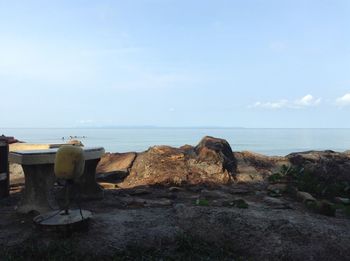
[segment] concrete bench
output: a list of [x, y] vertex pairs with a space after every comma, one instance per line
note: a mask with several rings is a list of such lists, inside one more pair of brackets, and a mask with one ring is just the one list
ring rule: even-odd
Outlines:
[[[51, 148], [53, 149], [37, 150], [27, 150], [10, 152], [9, 157], [10, 162], [22, 165], [25, 178], [25, 188], [23, 197], [18, 209], [19, 212], [23, 213], [27, 213], [33, 210], [37, 211], [41, 213], [50, 209], [50, 204], [49, 200], [50, 196], [50, 192], [54, 185], [56, 179], [54, 173], [54, 162], [57, 148]], [[95, 179], [96, 167], [105, 151], [102, 147], [83, 147], [85, 160], [85, 166], [84, 173], [77, 181], [81, 188], [81, 199], [99, 199], [103, 198], [103, 190], [97, 183]]]

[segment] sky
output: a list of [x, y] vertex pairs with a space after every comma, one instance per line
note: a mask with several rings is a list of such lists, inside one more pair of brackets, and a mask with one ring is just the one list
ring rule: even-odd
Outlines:
[[0, 0], [0, 128], [19, 127], [57, 128], [62, 127], [145, 126], [190, 127], [207, 126], [261, 128], [350, 128], [350, 0], [196, 0], [53, 0], [49, 1], [23, 0]]

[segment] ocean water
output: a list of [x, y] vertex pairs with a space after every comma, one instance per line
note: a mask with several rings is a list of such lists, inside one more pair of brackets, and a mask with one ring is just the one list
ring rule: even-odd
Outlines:
[[94, 129], [70, 128], [44, 129], [0, 129], [0, 135], [14, 136], [18, 139], [26, 142], [35, 143], [59, 143], [66, 142], [69, 138], [77, 136], [86, 146], [103, 146], [107, 152], [124, 152], [133, 151], [140, 152], [145, 150], [154, 145], [168, 145], [178, 147], [185, 144], [196, 145], [204, 136], [208, 135], [225, 139], [229, 142], [234, 151], [248, 150], [269, 155], [286, 155], [292, 152], [296, 152], [310, 150], [330, 150], [341, 151], [350, 150], [350, 129], [264, 129], [228, 128], [212, 128], [208, 129], [204, 128], [114, 128], [108, 129], [98, 128]]

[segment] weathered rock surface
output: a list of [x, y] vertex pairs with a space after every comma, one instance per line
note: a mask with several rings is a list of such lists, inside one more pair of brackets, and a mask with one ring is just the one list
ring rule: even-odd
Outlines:
[[309, 152], [298, 153], [294, 153], [287, 156], [291, 163], [298, 169], [303, 170], [301, 175], [297, 178], [299, 183], [299, 189], [312, 193], [315, 196], [331, 199], [337, 196], [344, 197], [350, 197], [350, 154], [331, 151], [307, 151]]
[[310, 201], [315, 202], [316, 200], [312, 195], [306, 192], [304, 192], [298, 191], [296, 194], [297, 199], [300, 200], [300, 201], [306, 203], [304, 202], [308, 202]]
[[350, 154], [331, 151], [309, 151], [307, 152], [293, 153], [287, 156], [289, 160], [293, 165], [304, 168], [305, 170], [321, 180], [328, 181], [343, 181], [350, 182]]
[[120, 186], [128, 187], [133, 186], [158, 184], [167, 185], [176, 184], [174, 185], [191, 184], [191, 185], [204, 183], [211, 184], [226, 184], [231, 182], [234, 178], [236, 170], [236, 160], [229, 144], [224, 140], [211, 137], [205, 137], [196, 147], [186, 146], [179, 148], [175, 148], [167, 146], [156, 146], [143, 153], [138, 154], [132, 166], [129, 174]]
[[97, 167], [96, 171], [98, 179], [104, 181], [119, 181], [126, 177], [129, 173], [129, 171], [136, 157], [136, 153], [131, 152], [129, 153], [107, 153], [103, 155]]
[[19, 164], [14, 163], [10, 163], [9, 165], [10, 179], [11, 184], [22, 183], [24, 182], [24, 174], [22, 166]]
[[275, 171], [276, 171], [284, 164], [288, 165], [289, 163], [288, 159], [284, 157], [271, 157], [256, 153], [247, 151], [241, 152], [234, 152], [234, 156], [237, 161], [237, 170], [236, 181], [241, 182], [260, 182], [270, 175]]
[[130, 168], [136, 156], [136, 153], [131, 152], [129, 153], [108, 153], [104, 154], [99, 163], [96, 172], [99, 173], [110, 173], [123, 171], [127, 172]]

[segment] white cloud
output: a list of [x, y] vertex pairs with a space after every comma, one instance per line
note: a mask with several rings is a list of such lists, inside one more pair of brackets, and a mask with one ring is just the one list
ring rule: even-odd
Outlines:
[[343, 96], [336, 99], [336, 102], [337, 106], [341, 106], [339, 107], [345, 106], [349, 106], [350, 104], [350, 93], [348, 93]]
[[252, 106], [249, 107], [258, 108], [277, 109], [279, 109], [283, 108], [287, 106], [288, 102], [287, 100], [279, 100], [281, 101], [271, 102], [257, 102]]
[[252, 108], [256, 108], [275, 109], [280, 109], [284, 108], [295, 109], [299, 109], [305, 107], [318, 106], [321, 102], [321, 98], [316, 98], [309, 94], [296, 100], [292, 101], [286, 99], [282, 99], [278, 101], [262, 102], [257, 102], [251, 106], [248, 107]]
[[321, 98], [316, 98], [309, 94], [299, 99], [294, 101], [294, 104], [297, 106], [301, 106], [299, 107], [306, 106], [315, 106], [320, 104], [321, 100]]

